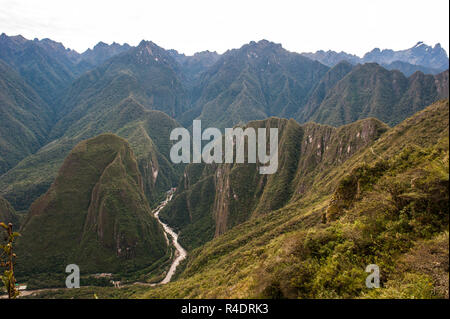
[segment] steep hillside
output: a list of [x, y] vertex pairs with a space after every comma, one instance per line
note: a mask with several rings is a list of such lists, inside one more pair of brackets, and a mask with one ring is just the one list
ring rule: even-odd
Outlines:
[[323, 77], [320, 81], [314, 88], [305, 106], [297, 111], [298, 112], [293, 116], [298, 119], [309, 119], [321, 104], [328, 94], [342, 78], [343, 78], [353, 69], [353, 65], [346, 61], [342, 61], [330, 69]]
[[0, 196], [0, 222], [2, 222], [6, 224], [11, 223], [15, 226], [19, 226], [19, 219], [14, 209], [9, 203], [7, 200]]
[[190, 250], [209, 240], [222, 234], [231, 228], [261, 214], [281, 208], [293, 199], [301, 197], [313, 186], [315, 176], [340, 165], [360, 149], [366, 147], [379, 137], [387, 128], [384, 124], [375, 119], [367, 119], [338, 128], [310, 123], [301, 126], [293, 120], [272, 118], [262, 121], [250, 122], [247, 127], [260, 128], [276, 127], [279, 131], [279, 158], [278, 171], [272, 175], [260, 175], [256, 164], [225, 164], [215, 165], [193, 164], [188, 165], [174, 198], [162, 211], [160, 215], [163, 220], [182, 232], [179, 238], [182, 245]]
[[375, 117], [390, 125], [394, 125], [428, 105], [440, 99], [448, 97], [448, 92], [439, 88], [448, 82], [448, 70], [442, 74], [434, 76], [417, 72], [407, 79], [400, 71], [389, 71], [376, 64], [365, 64], [356, 66], [331, 89], [327, 93], [320, 105], [314, 109], [308, 108], [310, 116], [304, 117], [300, 114], [298, 118], [300, 122], [311, 121], [337, 126], [352, 122], [362, 118]]
[[50, 130], [52, 113], [49, 107], [38, 95], [13, 69], [0, 60], [0, 175], [4, 173], [25, 157], [33, 153], [41, 147], [45, 142]]
[[[448, 248], [449, 152], [448, 145], [449, 123], [449, 104], [447, 100], [433, 104], [385, 133], [374, 143], [360, 149], [340, 165], [316, 174], [311, 185], [302, 196], [279, 209], [244, 222], [190, 253], [185, 268], [176, 282], [139, 292], [132, 297], [157, 298], [247, 298], [258, 297], [281, 298], [448, 298]], [[365, 269], [368, 264], [378, 264], [382, 289], [367, 289], [365, 285], [366, 274]]]
[[74, 263], [78, 265], [84, 274], [106, 272], [125, 273], [145, 268], [164, 257], [168, 249], [162, 228], [151, 214], [151, 210], [144, 194], [142, 178], [139, 172], [138, 163], [129, 144], [123, 139], [111, 134], [104, 134], [80, 143], [72, 150], [62, 165], [54, 182], [47, 193], [34, 202], [25, 221], [20, 230], [22, 235], [17, 244], [17, 251], [21, 258], [17, 265], [18, 276], [32, 277], [44, 273], [50, 274], [64, 272], [66, 265]]
[[14, 68], [40, 96], [46, 103], [52, 106], [56, 106], [55, 103], [64, 89], [72, 82], [77, 73], [74, 61], [70, 57], [77, 52], [67, 51], [61, 44], [48, 39], [31, 41], [19, 35], [10, 37], [3, 33], [0, 36], [0, 58]]

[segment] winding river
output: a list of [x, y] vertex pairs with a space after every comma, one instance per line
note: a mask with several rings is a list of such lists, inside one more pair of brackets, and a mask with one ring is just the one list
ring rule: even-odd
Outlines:
[[172, 277], [174, 274], [179, 263], [186, 258], [187, 253], [185, 249], [178, 243], [178, 234], [174, 233], [176, 232], [166, 224], [160, 220], [159, 215], [160, 211], [166, 206], [168, 202], [172, 199], [175, 189], [173, 189], [168, 192], [166, 199], [152, 212], [158, 221], [163, 227], [168, 245], [170, 236], [172, 238], [172, 242], [176, 250], [174, 259], [164, 279], [160, 282], [152, 285], [156, 285], [165, 284], [171, 281]]

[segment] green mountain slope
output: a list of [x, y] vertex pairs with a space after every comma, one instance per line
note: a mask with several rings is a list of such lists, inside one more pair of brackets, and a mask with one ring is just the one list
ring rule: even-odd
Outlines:
[[186, 167], [185, 172], [174, 198], [161, 212], [160, 217], [170, 225], [181, 231], [180, 242], [185, 248], [192, 249], [225, 232], [229, 229], [253, 217], [285, 206], [288, 202], [301, 196], [312, 187], [316, 176], [340, 165], [360, 149], [366, 147], [379, 137], [387, 129], [386, 125], [375, 119], [367, 119], [338, 128], [310, 123], [301, 126], [293, 120], [273, 118], [262, 121], [249, 122], [248, 127], [259, 128], [277, 127], [279, 131], [279, 160], [278, 171], [271, 175], [260, 175], [256, 164], [222, 164], [218, 165], [190, 164]]
[[179, 119], [181, 124], [188, 126], [192, 124], [192, 119], [197, 118], [201, 119], [205, 126], [226, 127], [231, 127], [236, 124], [244, 124], [251, 120], [259, 120], [271, 116], [290, 117], [306, 102], [308, 95], [313, 87], [327, 71], [328, 67], [295, 53], [288, 52], [279, 45], [262, 39], [259, 43], [251, 42], [238, 49], [228, 51], [221, 56], [219, 60], [200, 76], [192, 94], [192, 108]]
[[0, 175], [4, 173], [25, 157], [33, 153], [41, 147], [45, 142], [50, 130], [52, 113], [49, 107], [25, 81], [15, 71], [0, 60]]
[[330, 69], [328, 71], [323, 77], [313, 90], [307, 101], [306, 105], [302, 108], [298, 110], [294, 117], [298, 119], [309, 119], [327, 96], [330, 91], [334, 88], [337, 83], [353, 69], [353, 65], [346, 61], [342, 61]]
[[14, 68], [40, 96], [48, 105], [55, 106], [56, 101], [65, 87], [67, 87], [76, 76], [75, 64], [70, 57], [71, 53], [76, 54], [76, 52], [67, 51], [61, 44], [48, 39], [31, 41], [21, 36], [7, 36], [4, 33], [0, 35], [0, 58]]
[[394, 125], [428, 105], [440, 99], [448, 97], [448, 91], [440, 90], [441, 86], [448, 82], [448, 70], [442, 74], [434, 76], [417, 72], [407, 79], [400, 71], [389, 71], [376, 64], [369, 63], [356, 66], [329, 91], [321, 103], [313, 110], [309, 110], [310, 116], [298, 118], [300, 122], [311, 121], [337, 126], [352, 122], [362, 118], [375, 117], [390, 125]]
[[63, 273], [67, 264], [73, 263], [78, 265], [83, 274], [102, 272], [125, 273], [145, 268], [162, 258], [167, 252], [167, 245], [161, 226], [151, 214], [151, 210], [144, 194], [142, 178], [139, 172], [138, 163], [129, 144], [123, 139], [111, 134], [104, 134], [80, 143], [73, 149], [64, 161], [54, 182], [47, 193], [34, 202], [20, 231], [22, 235], [17, 244], [17, 251], [21, 258], [17, 265], [17, 273], [21, 276], [32, 276], [44, 273]]
[[[134, 296], [141, 298], [250, 298], [254, 297], [287, 298], [417, 298], [448, 297], [448, 220], [449, 152], [448, 145], [449, 123], [449, 102], [445, 100], [432, 105], [384, 133], [377, 141], [362, 148], [339, 165], [316, 174], [312, 183], [301, 196], [279, 209], [253, 218], [231, 229], [190, 253], [184, 269], [177, 280], [162, 287], [151, 288]], [[365, 288], [366, 267], [370, 264], [377, 264], [380, 268], [382, 289], [370, 289]]]
[[0, 196], [0, 222], [2, 222], [6, 224], [11, 223], [15, 226], [19, 226], [18, 223], [19, 223], [19, 219], [14, 209], [7, 200]]

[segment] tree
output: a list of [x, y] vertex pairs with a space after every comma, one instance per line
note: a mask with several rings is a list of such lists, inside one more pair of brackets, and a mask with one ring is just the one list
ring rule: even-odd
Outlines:
[[0, 278], [4, 284], [9, 298], [12, 299], [16, 298], [20, 294], [16, 287], [16, 282], [14, 274], [14, 267], [16, 255], [13, 251], [13, 244], [16, 237], [21, 235], [17, 232], [13, 232], [12, 229], [13, 226], [10, 222], [7, 226], [3, 221], [0, 225], [6, 232], [5, 244], [0, 244], [0, 267], [5, 269], [3, 275], [0, 275]]

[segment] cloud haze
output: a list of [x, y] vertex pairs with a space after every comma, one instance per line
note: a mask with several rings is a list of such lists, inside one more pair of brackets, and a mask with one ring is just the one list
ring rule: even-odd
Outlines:
[[81, 52], [101, 41], [137, 44], [143, 39], [150, 40], [167, 49], [172, 48], [188, 54], [204, 50], [223, 52], [230, 48], [236, 48], [252, 40], [266, 39], [280, 43], [288, 50], [299, 52], [315, 51], [319, 49], [328, 49], [361, 55], [375, 47], [399, 50], [413, 46], [419, 40], [431, 45], [440, 42], [447, 52], [449, 47], [449, 0], [369, 1], [353, 0], [331, 1], [322, 0], [316, 1], [241, 1], [232, 0], [224, 1], [199, 0], [189, 1], [94, 1], [90, 0], [68, 1], [44, 0], [37, 1], [9, 0], [0, 0], [0, 31], [10, 35], [21, 34], [27, 38], [50, 38]]

